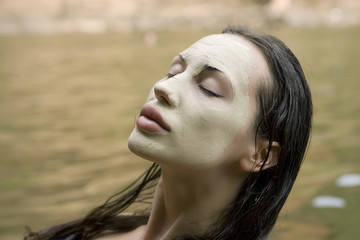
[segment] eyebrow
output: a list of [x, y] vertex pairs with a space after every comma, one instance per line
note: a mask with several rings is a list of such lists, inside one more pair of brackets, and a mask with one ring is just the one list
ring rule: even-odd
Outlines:
[[[219, 72], [224, 74], [223, 71], [219, 70], [218, 68], [214, 67], [211, 66], [206, 64], [201, 71], [202, 71], [206, 70]], [[181, 54], [178, 54], [178, 55], [183, 62], [186, 62], [184, 58]]]
[[217, 68], [213, 67], [209, 65], [205, 65], [204, 68], [204, 70], [214, 71], [218, 72], [223, 73], [222, 71]]
[[180, 54], [177, 55], [181, 58], [181, 60], [185, 62], [185, 61], [184, 57]]

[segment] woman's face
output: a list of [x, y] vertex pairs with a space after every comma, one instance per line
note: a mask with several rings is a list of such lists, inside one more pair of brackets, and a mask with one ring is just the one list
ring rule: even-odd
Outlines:
[[218, 165], [225, 161], [235, 161], [243, 157], [247, 157], [254, 152], [254, 123], [256, 112], [256, 91], [260, 77], [267, 73], [266, 63], [260, 52], [249, 42], [241, 37], [229, 34], [208, 35], [188, 48], [173, 59], [167, 77], [157, 82], [151, 90], [147, 101], [141, 111], [135, 127], [129, 138], [129, 148], [136, 154], [157, 163], [172, 163], [201, 166]]

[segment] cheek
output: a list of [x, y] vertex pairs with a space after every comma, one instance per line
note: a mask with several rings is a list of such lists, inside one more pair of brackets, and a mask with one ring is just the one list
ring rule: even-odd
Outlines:
[[175, 141], [172, 145], [177, 147], [182, 161], [194, 164], [202, 164], [217, 163], [222, 157], [224, 152], [231, 144], [237, 136], [239, 132], [243, 135], [247, 132], [247, 121], [244, 121], [245, 117], [247, 111], [233, 112], [231, 106], [229, 106], [225, 109], [220, 110], [213, 108], [204, 108], [197, 105], [192, 107], [192, 111], [190, 111], [185, 116], [183, 113], [183, 127], [177, 136]]
[[248, 96], [244, 96], [239, 99], [235, 100], [231, 102], [224, 100], [221, 98], [208, 97], [203, 94], [200, 94], [200, 97], [197, 97], [197, 104], [193, 104], [193, 112], [191, 116], [194, 116], [194, 122], [198, 122], [198, 127], [204, 127], [204, 130], [209, 130], [209, 131], [218, 129], [224, 132], [225, 135], [229, 135], [229, 133], [235, 133], [242, 129], [247, 128], [250, 123], [252, 113]]

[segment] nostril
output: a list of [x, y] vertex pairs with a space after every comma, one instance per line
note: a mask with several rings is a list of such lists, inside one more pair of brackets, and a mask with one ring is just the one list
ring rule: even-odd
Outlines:
[[169, 105], [171, 104], [169, 103], [168, 99], [163, 96], [159, 96], [161, 97], [158, 97], [159, 101], [163, 102]]
[[163, 89], [157, 86], [155, 86], [154, 90], [156, 98], [161, 102], [165, 103], [169, 105], [171, 105], [169, 98], [169, 96], [167, 92]]

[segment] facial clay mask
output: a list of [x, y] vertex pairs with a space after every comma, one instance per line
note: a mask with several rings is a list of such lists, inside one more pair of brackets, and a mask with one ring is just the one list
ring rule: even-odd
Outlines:
[[[254, 138], [253, 123], [256, 112], [255, 84], [252, 75], [259, 58], [264, 61], [262, 57], [248, 41], [239, 37], [228, 34], [219, 34], [205, 37], [183, 51], [170, 69], [170, 74], [175, 68], [174, 76], [163, 79], [156, 83], [151, 91], [146, 105], [153, 107], [170, 128], [170, 132], [150, 132], [142, 129], [140, 125], [135, 127], [129, 138], [129, 147], [134, 153], [158, 163], [172, 163], [189, 165], [204, 166], [218, 164], [225, 160], [222, 156], [229, 156], [223, 152], [235, 141], [239, 145], [236, 158], [249, 153], [249, 149], [253, 150]], [[179, 61], [183, 68], [178, 67]]]

